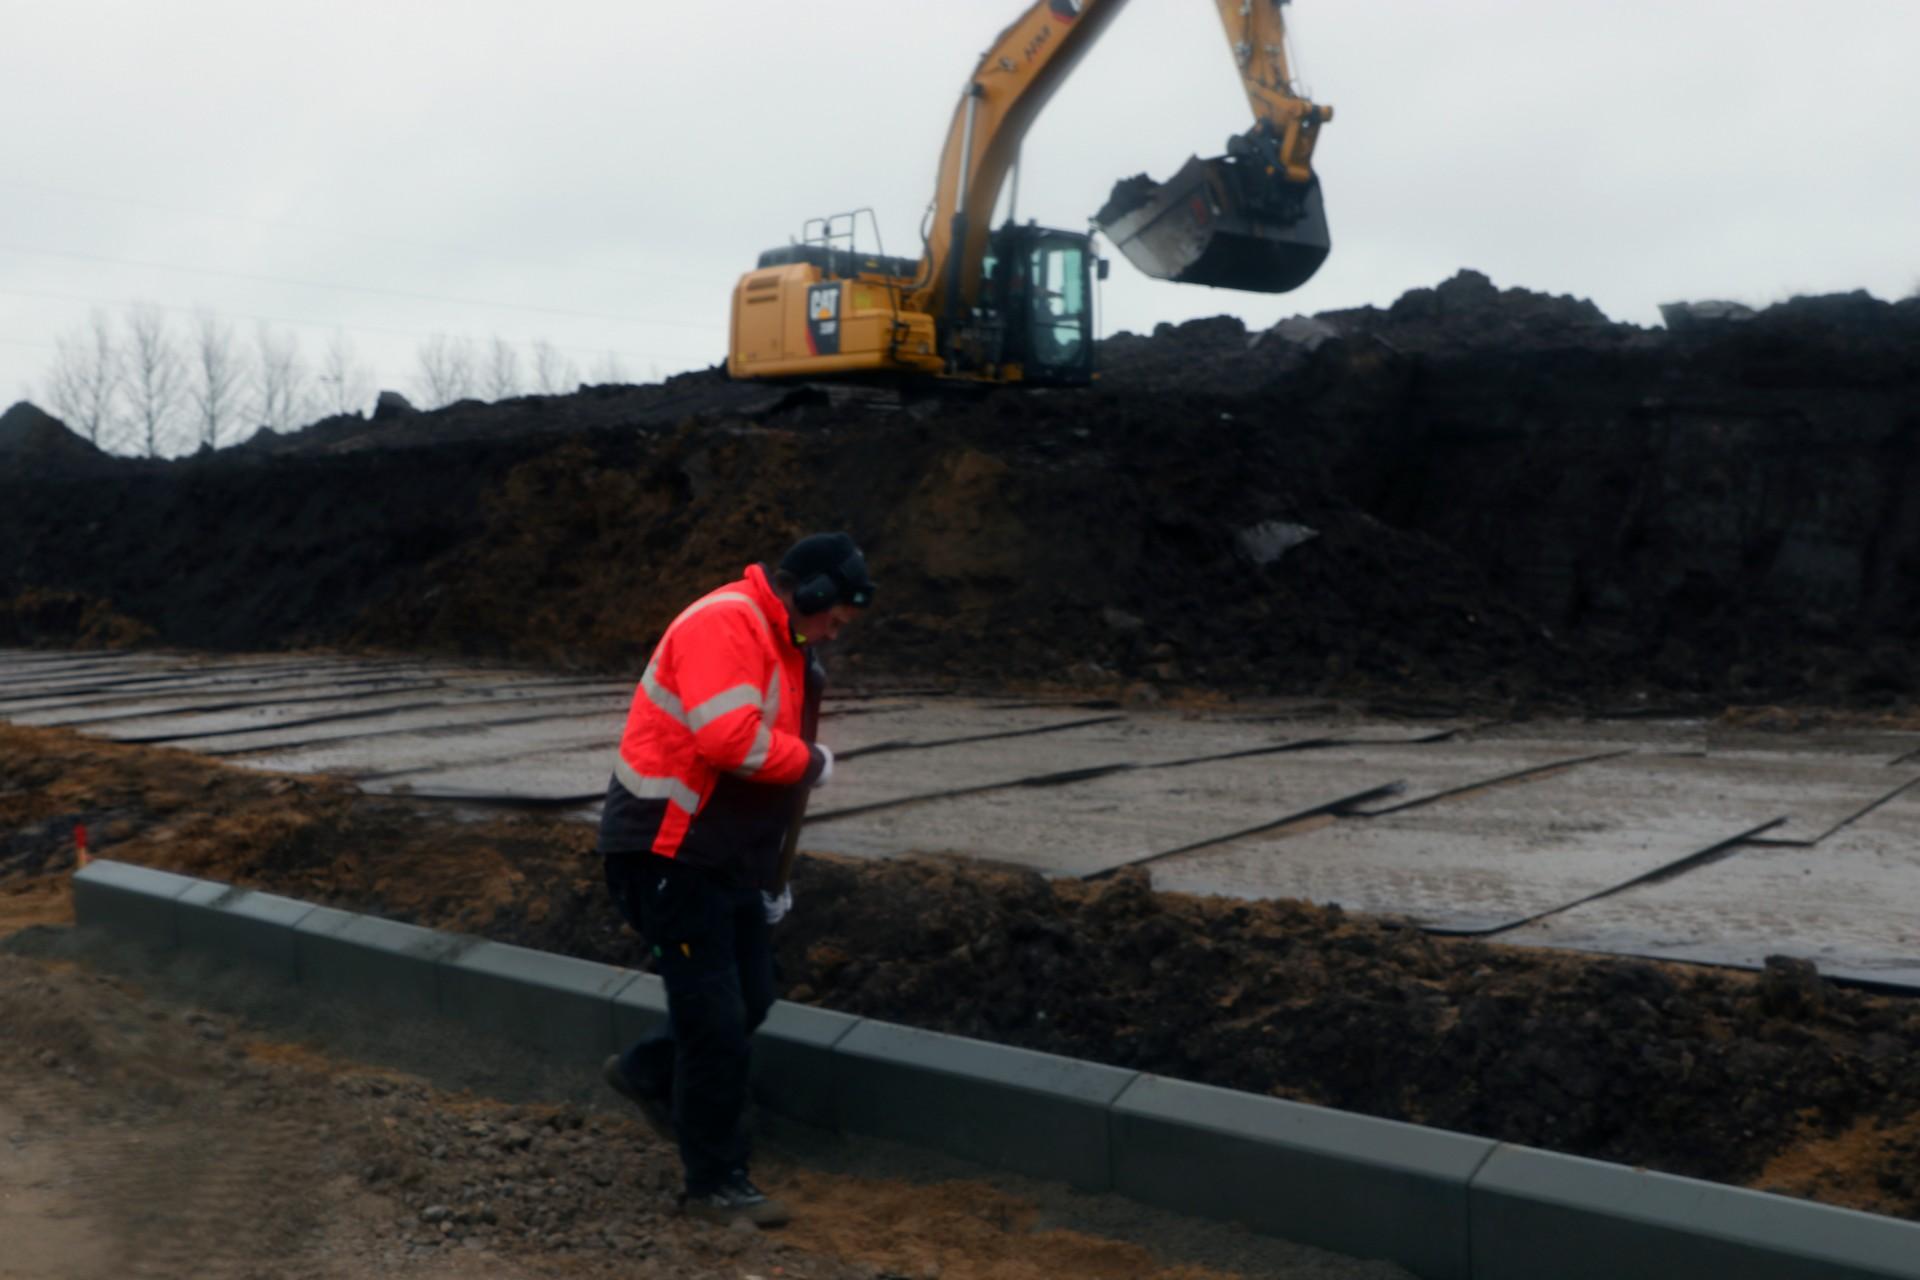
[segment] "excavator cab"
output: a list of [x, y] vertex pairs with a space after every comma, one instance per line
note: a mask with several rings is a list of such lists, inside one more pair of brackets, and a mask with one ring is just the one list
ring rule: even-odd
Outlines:
[[1092, 282], [1095, 259], [1088, 235], [1032, 225], [1007, 224], [992, 232], [983, 266], [980, 299], [998, 331], [996, 364], [1023, 383], [1041, 385], [1084, 385], [1093, 377]]

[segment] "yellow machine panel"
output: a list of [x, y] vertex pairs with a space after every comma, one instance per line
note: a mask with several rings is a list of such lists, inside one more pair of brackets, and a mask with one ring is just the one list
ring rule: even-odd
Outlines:
[[741, 277], [734, 294], [728, 372], [735, 378], [940, 369], [931, 317], [899, 311], [900, 284], [866, 278], [825, 279], [818, 267], [796, 263], [759, 269]]

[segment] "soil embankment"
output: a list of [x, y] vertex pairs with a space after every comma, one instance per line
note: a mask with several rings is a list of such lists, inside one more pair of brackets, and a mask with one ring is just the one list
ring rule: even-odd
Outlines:
[[[1032, 681], [1529, 703], [1905, 702], [1920, 682], [1920, 299], [1889, 305], [1860, 295], [1792, 301], [1751, 317], [1652, 331], [1610, 323], [1588, 303], [1494, 287], [1468, 272], [1381, 310], [1334, 313], [1251, 336], [1233, 320], [1203, 321], [1104, 343], [1104, 380], [1091, 390], [888, 401], [728, 383], [716, 374], [367, 421], [353, 416], [209, 457], [167, 464], [115, 461], [52, 444], [43, 420], [20, 428], [1, 482], [0, 642], [56, 637], [92, 603], [95, 635], [230, 649], [349, 643], [628, 672], [683, 600], [813, 527], [849, 527], [869, 547], [884, 605], [847, 645], [848, 670], [995, 682]], [[71, 593], [66, 612], [45, 607], [46, 592]]]

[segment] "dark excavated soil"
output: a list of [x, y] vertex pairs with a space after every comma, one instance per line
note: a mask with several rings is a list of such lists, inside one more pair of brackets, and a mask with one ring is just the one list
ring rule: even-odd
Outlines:
[[[797, 910], [776, 932], [784, 995], [842, 1011], [1579, 1154], [1920, 1219], [1920, 1004], [1831, 986], [1801, 962], [1777, 960], [1760, 976], [1439, 939], [1389, 921], [1291, 901], [1251, 902], [1154, 893], [1138, 873], [1091, 885], [923, 857], [880, 863], [808, 855], [797, 872]], [[462, 823], [356, 793], [344, 782], [251, 775], [180, 752], [99, 742], [60, 730], [0, 728], [0, 927], [62, 918], [74, 822], [87, 822], [102, 855], [592, 959], [642, 966], [642, 949], [608, 906], [589, 827], [539, 817]]]
[[[1814, 701], [1889, 706], [1914, 697], [1920, 592], [1920, 299], [1888, 305], [1862, 295], [1796, 300], [1741, 322], [1664, 331], [1612, 324], [1588, 303], [1494, 287], [1468, 272], [1395, 303], [1251, 335], [1235, 320], [1202, 321], [1103, 343], [1104, 379], [1093, 389], [905, 399], [729, 383], [717, 374], [368, 421], [351, 416], [222, 454], [168, 464], [113, 461], [57, 442], [37, 415], [0, 434], [0, 642], [130, 637], [225, 649], [341, 642], [628, 672], [684, 599], [813, 528], [847, 527], [863, 540], [883, 586], [882, 606], [850, 642], [843, 678], [869, 672], [990, 682], [1037, 681], [1519, 703]], [[1259, 550], [1281, 525], [1316, 534], [1276, 558]]]

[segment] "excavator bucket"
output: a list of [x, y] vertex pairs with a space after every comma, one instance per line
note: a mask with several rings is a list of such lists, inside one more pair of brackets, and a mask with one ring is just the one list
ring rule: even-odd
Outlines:
[[1193, 158], [1166, 183], [1155, 183], [1144, 175], [1120, 181], [1093, 222], [1143, 273], [1156, 278], [1241, 290], [1276, 293], [1294, 289], [1311, 277], [1329, 253], [1330, 240], [1317, 177], [1305, 185], [1286, 182], [1265, 166], [1238, 156], [1225, 155], [1209, 159]]

